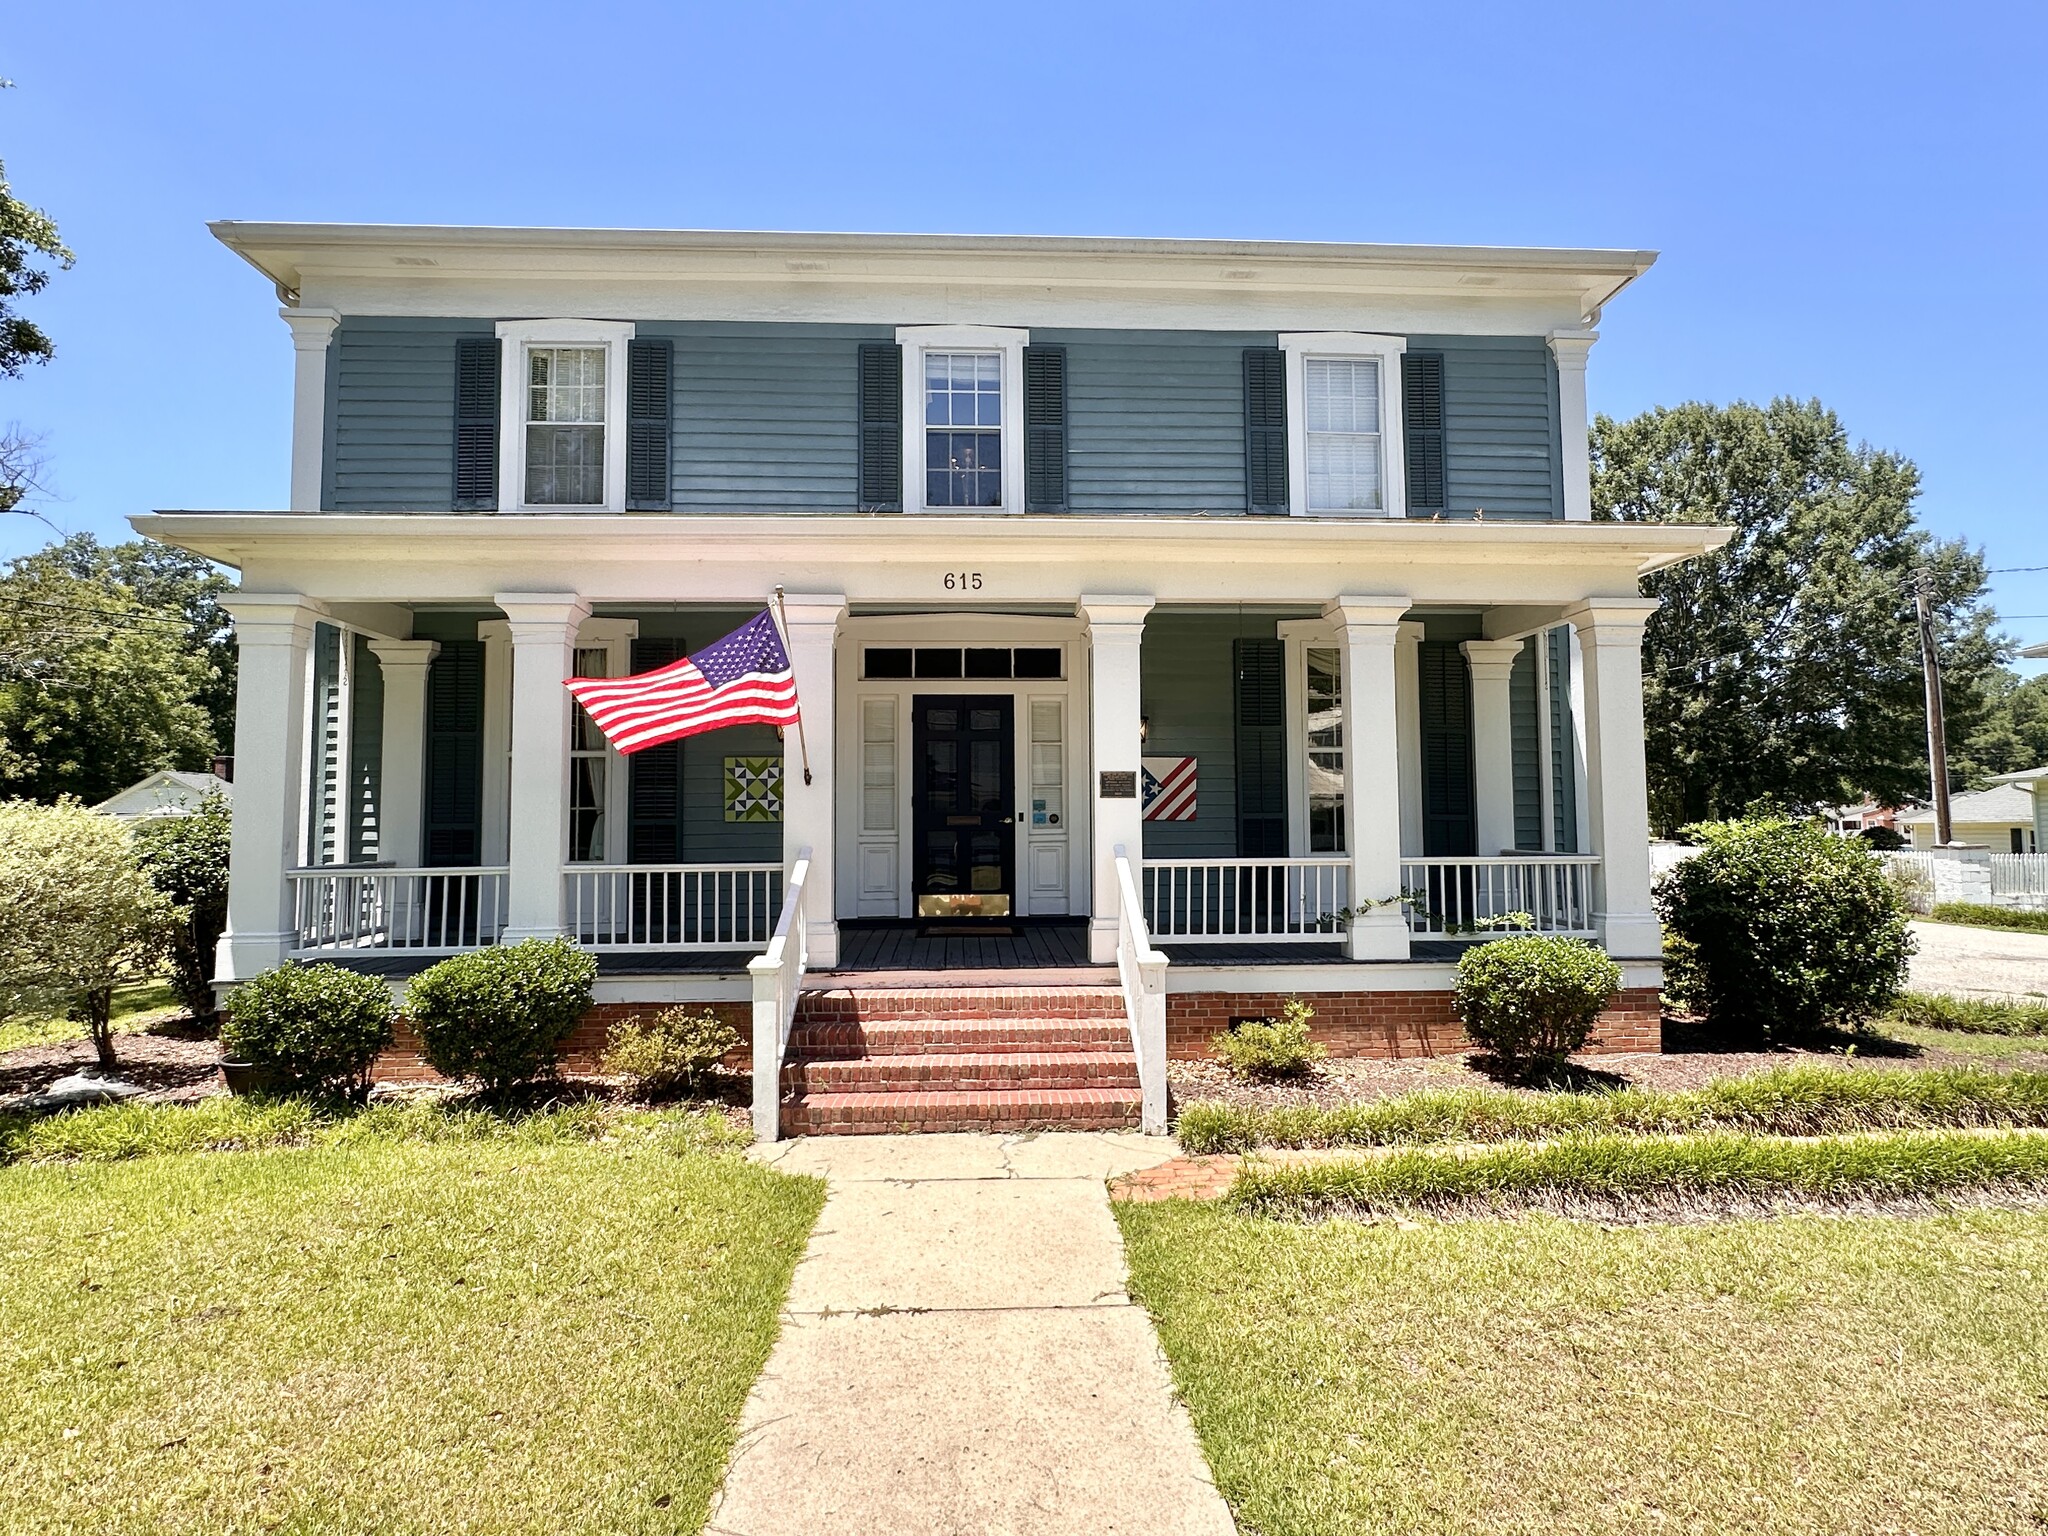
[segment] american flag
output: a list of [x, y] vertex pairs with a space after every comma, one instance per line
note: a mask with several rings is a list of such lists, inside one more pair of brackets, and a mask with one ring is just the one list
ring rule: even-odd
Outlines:
[[1143, 777], [1142, 821], [1194, 821], [1197, 814], [1197, 758], [1190, 757], [1146, 757], [1142, 759]]
[[800, 717], [791, 663], [771, 614], [765, 609], [739, 629], [690, 656], [651, 672], [619, 679], [573, 679], [565, 683], [615, 748], [624, 755], [714, 729], [743, 724], [793, 725]]

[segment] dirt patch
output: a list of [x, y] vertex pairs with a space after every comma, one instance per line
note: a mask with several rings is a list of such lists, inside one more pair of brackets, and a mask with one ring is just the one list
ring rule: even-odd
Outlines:
[[[115, 1050], [121, 1076], [147, 1090], [143, 1102], [189, 1102], [222, 1090], [219, 1043], [181, 1018], [156, 1024], [146, 1031], [116, 1035]], [[43, 1091], [51, 1083], [97, 1063], [90, 1040], [80, 1039], [27, 1046], [0, 1055], [0, 1110]]]

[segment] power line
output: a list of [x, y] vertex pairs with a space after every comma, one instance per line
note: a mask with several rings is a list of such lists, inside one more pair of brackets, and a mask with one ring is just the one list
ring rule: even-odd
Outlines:
[[1986, 574], [2009, 574], [2048, 571], [2048, 564], [2028, 567], [1994, 568], [1987, 570]]

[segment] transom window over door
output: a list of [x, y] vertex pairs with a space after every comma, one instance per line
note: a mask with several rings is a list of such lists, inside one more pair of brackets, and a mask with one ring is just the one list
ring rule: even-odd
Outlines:
[[527, 348], [527, 397], [524, 500], [529, 505], [595, 506], [605, 504], [605, 460], [607, 351], [602, 347], [532, 347]]
[[1382, 377], [1378, 359], [1309, 358], [1305, 360], [1307, 504], [1310, 511], [1377, 511], [1382, 509]]
[[1003, 503], [1002, 450], [1002, 358], [999, 352], [931, 352], [924, 353], [925, 384], [926, 468], [925, 504], [930, 507], [997, 507]]

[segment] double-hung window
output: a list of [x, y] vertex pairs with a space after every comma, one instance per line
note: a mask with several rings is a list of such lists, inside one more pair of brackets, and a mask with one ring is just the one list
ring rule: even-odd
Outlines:
[[1289, 443], [1290, 509], [1297, 514], [1399, 516], [1405, 513], [1400, 377], [1404, 338], [1356, 333], [1283, 334], [1279, 339], [1287, 361], [1288, 419], [1294, 424]]
[[513, 428], [501, 435], [499, 484], [511, 510], [553, 511], [625, 509], [627, 343], [634, 333], [633, 324], [582, 320], [503, 321], [497, 326], [504, 354], [501, 419]]
[[899, 328], [904, 375], [903, 485], [906, 511], [1022, 511], [1024, 506], [1023, 352], [1029, 336], [1024, 330], [975, 326], [920, 326]]

